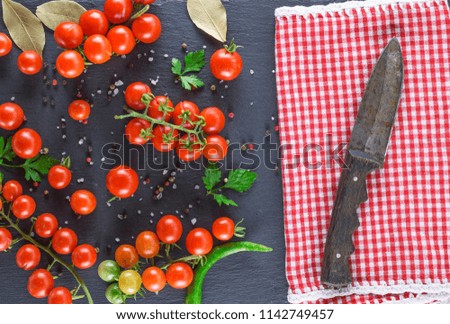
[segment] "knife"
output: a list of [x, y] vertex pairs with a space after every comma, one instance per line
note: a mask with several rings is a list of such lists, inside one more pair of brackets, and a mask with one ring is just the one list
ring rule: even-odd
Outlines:
[[397, 39], [392, 38], [381, 54], [373, 70], [362, 99], [345, 158], [345, 167], [342, 171], [329, 225], [325, 246], [321, 272], [321, 283], [328, 288], [340, 288], [351, 284], [351, 275], [349, 259], [355, 248], [352, 237], [354, 232], [360, 224], [357, 213], [360, 204], [368, 199], [366, 184], [366, 178], [369, 173], [383, 167], [385, 157], [401, 94], [403, 79], [403, 60], [400, 45]]

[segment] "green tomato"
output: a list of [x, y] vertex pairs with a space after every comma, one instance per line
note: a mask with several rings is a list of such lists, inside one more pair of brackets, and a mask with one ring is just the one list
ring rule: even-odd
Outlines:
[[142, 283], [142, 279], [140, 275], [137, 271], [133, 270], [126, 270], [121, 273], [118, 284], [120, 289], [124, 294], [129, 295], [133, 295], [137, 293], [141, 287]]
[[105, 292], [105, 296], [110, 303], [115, 304], [123, 304], [125, 300], [125, 297], [121, 291], [118, 285], [118, 283], [112, 283], [112, 284], [108, 286]]
[[98, 267], [98, 274], [101, 279], [107, 282], [110, 282], [117, 281], [119, 277], [120, 273], [120, 268], [118, 264], [115, 261], [111, 260], [106, 260], [102, 262], [101, 262]]

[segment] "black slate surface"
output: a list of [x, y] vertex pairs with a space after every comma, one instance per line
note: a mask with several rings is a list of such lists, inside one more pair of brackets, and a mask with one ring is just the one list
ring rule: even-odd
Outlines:
[[[120, 113], [124, 100], [121, 94], [127, 84], [136, 81], [150, 82], [149, 78], [160, 81], [151, 87], [155, 94], [168, 94], [175, 103], [184, 99], [193, 100], [201, 107], [217, 105], [227, 114], [233, 111], [234, 119], [228, 119], [223, 135], [235, 143], [256, 143], [253, 153], [262, 161], [267, 158], [267, 150], [257, 150], [257, 145], [269, 140], [268, 133], [273, 144], [278, 142], [278, 134], [273, 130], [277, 123], [277, 114], [274, 66], [274, 8], [285, 5], [313, 5], [321, 1], [224, 0], [228, 15], [228, 38], [235, 37], [237, 42], [245, 47], [240, 52], [244, 61], [244, 69], [241, 76], [234, 82], [219, 84], [206, 68], [199, 75], [209, 84], [218, 84], [218, 91], [212, 93], [209, 88], [190, 94], [174, 84], [170, 69], [170, 57], [182, 57], [181, 44], [186, 43], [190, 51], [206, 47], [207, 58], [221, 45], [197, 29], [189, 20], [184, 1], [157, 0], [151, 11], [160, 17], [163, 25], [163, 34], [159, 41], [151, 45], [140, 44], [125, 60], [117, 56], [105, 65], [90, 67], [88, 72], [78, 79], [69, 81], [65, 87], [51, 66], [61, 50], [56, 47], [51, 32], [47, 29], [47, 44], [43, 55], [50, 66], [37, 76], [24, 76], [16, 69], [17, 47], [9, 56], [0, 59], [0, 102], [10, 101], [12, 97], [24, 108], [28, 120], [26, 125], [37, 130], [53, 156], [60, 158], [63, 151], [72, 157], [74, 179], [70, 186], [62, 191], [54, 191], [45, 181], [31, 193], [38, 203], [37, 213], [52, 212], [59, 218], [60, 224], [74, 229], [78, 233], [79, 242], [90, 243], [100, 248], [99, 260], [113, 257], [113, 252], [118, 245], [116, 238], [122, 243], [134, 243], [133, 237], [145, 229], [153, 229], [161, 214], [182, 212], [190, 204], [194, 205], [189, 214], [184, 217], [185, 234], [192, 227], [191, 218], [198, 220], [195, 226], [210, 227], [212, 220], [225, 214], [237, 220], [244, 218], [247, 229], [247, 239], [273, 247], [274, 251], [266, 254], [244, 253], [232, 256], [219, 262], [206, 277], [204, 288], [204, 303], [286, 303], [287, 287], [284, 264], [285, 252], [283, 225], [281, 174], [271, 166], [255, 163], [255, 156], [248, 161], [249, 152], [231, 162], [235, 168], [242, 162], [252, 162], [245, 167], [257, 167], [258, 179], [253, 189], [245, 194], [232, 196], [239, 203], [239, 208], [218, 208], [211, 199], [205, 199], [203, 189], [195, 190], [195, 185], [201, 185], [202, 171], [190, 170], [176, 174], [177, 188], [166, 190], [160, 202], [152, 199], [153, 191], [149, 188], [167, 180], [162, 170], [140, 170], [140, 176], [150, 176], [150, 185], [141, 184], [134, 198], [113, 203], [110, 208], [105, 204], [109, 197], [104, 184], [107, 169], [101, 168], [102, 146], [108, 143], [121, 143], [125, 121], [114, 121], [113, 116]], [[33, 298], [27, 293], [26, 286], [29, 273], [18, 269], [15, 264], [15, 253], [0, 254], [0, 303], [47, 303]], [[94, 214], [78, 219], [74, 215], [65, 197], [81, 187], [92, 190], [98, 198], [98, 206]], [[95, 104], [88, 125], [79, 124], [68, 118], [67, 105], [74, 99], [80, 84], [82, 96]], [[79, 272], [87, 284], [96, 303], [105, 303], [104, 291], [108, 285], [97, 278], [95, 267]], [[169, 287], [157, 296], [149, 293], [145, 299], [139, 297], [135, 303], [183, 303], [185, 291], [177, 291]], [[119, 95], [107, 101], [108, 85], [119, 80], [124, 82]], [[66, 270], [56, 284], [72, 288], [76, 284]], [[87, 8], [101, 8], [103, 1], [78, 1]], [[93, 148], [92, 158], [95, 164], [88, 166], [85, 161], [88, 142]], [[58, 128], [62, 117], [67, 119], [66, 140], [62, 139], [62, 131]], [[43, 79], [44, 74], [50, 80], [56, 78], [59, 83], [56, 87], [47, 85]], [[44, 1], [26, 1], [26, 6], [33, 10]], [[23, 179], [22, 174], [5, 172], [7, 178]], [[161, 155], [150, 151], [144, 153], [160, 161]], [[131, 165], [137, 167], [136, 155], [131, 154]], [[130, 156], [129, 146], [124, 145], [125, 158]], [[46, 188], [50, 191], [49, 199], [45, 199], [43, 193]], [[128, 217], [121, 221], [117, 215], [125, 212]], [[40, 266], [46, 266], [47, 260], [44, 255]], [[24, 183], [26, 193], [33, 185]], [[84, 137], [88, 139], [81, 146], [78, 141]], [[48, 103], [43, 103], [43, 97], [48, 97]], [[277, 163], [275, 152], [271, 159]], [[84, 184], [76, 182], [84, 177]], [[1, 22], [0, 31], [6, 31]], [[2, 130], [1, 135], [11, 135]]]

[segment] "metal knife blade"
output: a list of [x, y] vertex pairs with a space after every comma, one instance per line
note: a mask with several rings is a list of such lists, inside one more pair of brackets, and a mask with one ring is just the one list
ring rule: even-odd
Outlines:
[[351, 276], [349, 260], [350, 255], [354, 252], [354, 248], [352, 236], [359, 224], [357, 210], [360, 204], [368, 199], [366, 184], [366, 178], [369, 173], [383, 166], [390, 137], [394, 123], [403, 84], [403, 60], [400, 45], [397, 39], [393, 38], [384, 49], [375, 66], [365, 90], [358, 112], [345, 159], [346, 168], [342, 171], [332, 213], [325, 246], [322, 265], [321, 282], [326, 286], [332, 288], [344, 287], [351, 283]]

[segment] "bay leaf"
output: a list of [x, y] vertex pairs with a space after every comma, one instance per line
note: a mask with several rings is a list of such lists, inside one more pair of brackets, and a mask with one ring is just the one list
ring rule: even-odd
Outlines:
[[85, 8], [76, 2], [72, 1], [60, 0], [50, 1], [38, 6], [36, 12], [36, 14], [39, 18], [49, 29], [54, 30], [60, 23], [68, 21], [78, 23], [80, 17], [86, 10]]
[[197, 27], [216, 39], [222, 42], [226, 42], [227, 28], [227, 16], [225, 8], [220, 0], [187, 0], [187, 7], [190, 18]]
[[45, 35], [44, 28], [40, 20], [28, 9], [19, 3], [11, 0], [2, 0], [3, 15], [3, 19], [13, 41], [22, 51], [33, 50], [42, 56], [42, 52], [45, 45]]

